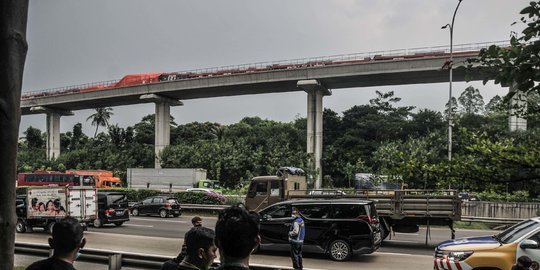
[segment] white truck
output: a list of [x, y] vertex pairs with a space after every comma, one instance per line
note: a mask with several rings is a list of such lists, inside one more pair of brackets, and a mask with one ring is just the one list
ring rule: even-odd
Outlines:
[[206, 179], [207, 173], [205, 169], [197, 168], [158, 168], [160, 169], [152, 168], [127, 168], [127, 185], [129, 188], [140, 189], [153, 189], [165, 191], [178, 190], [184, 190], [188, 188], [194, 188], [197, 181]]
[[67, 217], [71, 217], [77, 219], [83, 226], [97, 218], [97, 189], [93, 187], [73, 186], [58, 186], [54, 187], [48, 186], [46, 187], [29, 187], [24, 195], [18, 195], [16, 199], [16, 209], [17, 217], [16, 232], [23, 233], [35, 227], [41, 227], [52, 233], [52, 228], [57, 221]]

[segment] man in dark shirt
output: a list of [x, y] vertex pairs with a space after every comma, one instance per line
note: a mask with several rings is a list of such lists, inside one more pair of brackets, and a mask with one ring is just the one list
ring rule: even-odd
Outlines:
[[196, 217], [193, 217], [191, 221], [193, 226], [195, 227], [199, 227], [202, 226], [202, 218], [198, 216], [194, 216]]
[[35, 262], [26, 268], [28, 270], [75, 270], [73, 263], [77, 258], [80, 255], [79, 250], [83, 248], [86, 243], [86, 240], [83, 236], [83, 228], [77, 220], [72, 218], [66, 218], [56, 223], [53, 227], [52, 234], [52, 238], [49, 238], [49, 244], [53, 251], [53, 257]]
[[260, 245], [259, 226], [260, 219], [257, 213], [246, 209], [243, 204], [236, 204], [220, 212], [218, 218], [216, 225], [216, 244], [219, 248], [221, 264], [218, 270], [245, 270], [249, 269], [249, 258], [252, 251]]
[[206, 270], [210, 268], [214, 260], [217, 256], [217, 247], [214, 242], [215, 232], [211, 229], [199, 226], [195, 226], [185, 234], [186, 256], [179, 265], [177, 269], [184, 270]]
[[[181, 250], [177, 257], [167, 261], [163, 263], [160, 269], [161, 270], [177, 270], [179, 265], [187, 255], [187, 247], [185, 241], [185, 236], [184, 238], [184, 242], [181, 248]], [[201, 227], [202, 225], [202, 220], [203, 219], [198, 216], [194, 216], [191, 221], [194, 228], [195, 227]]]

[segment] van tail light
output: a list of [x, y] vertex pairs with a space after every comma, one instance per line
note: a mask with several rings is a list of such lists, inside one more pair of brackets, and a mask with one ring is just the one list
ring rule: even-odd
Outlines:
[[113, 214], [114, 212], [115, 214], [115, 210], [113, 209], [107, 209], [109, 210], [105, 210], [105, 214], [109, 216]]
[[165, 208], [170, 209], [171, 209], [171, 205], [168, 201], [166, 204], [165, 202]]
[[379, 223], [378, 219], [375, 219], [370, 216], [360, 216], [359, 219], [363, 220], [370, 224], [373, 224], [374, 225]]

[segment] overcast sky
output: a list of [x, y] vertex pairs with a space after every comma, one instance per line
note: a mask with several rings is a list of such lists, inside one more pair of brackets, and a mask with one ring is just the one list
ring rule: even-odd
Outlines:
[[[450, 22], [458, 0], [338, 0], [273, 0], [269, 1], [239, 0], [216, 1], [108, 0], [76, 1], [70, 0], [30, 0], [27, 34], [29, 46], [24, 73], [23, 92], [85, 83], [118, 79], [127, 74], [153, 72], [168, 72], [238, 64], [342, 54], [449, 45], [449, 31], [440, 27]], [[264, 119], [288, 122], [306, 115], [306, 94], [302, 92], [190, 100], [183, 101], [185, 106], [170, 108], [177, 124], [208, 121], [229, 124], [237, 122], [246, 116], [258, 116]], [[462, 0], [454, 26], [454, 44], [462, 44], [508, 40], [512, 31], [520, 32], [523, 27], [521, 23], [511, 26], [520, 17], [519, 12], [530, 1], [518, 0]], [[339, 113], [355, 105], [367, 104], [377, 91], [394, 91], [402, 100], [399, 105], [442, 111], [448, 99], [448, 83], [417, 85], [336, 89], [332, 95], [324, 98], [323, 105]], [[143, 116], [154, 113], [154, 104], [142, 104], [130, 106], [114, 107], [111, 123], [124, 127], [139, 122]], [[92, 136], [94, 128], [85, 120], [94, 110], [80, 110], [73, 116], [61, 117], [61, 132], [72, 130], [74, 124], [81, 122], [87, 135]], [[476, 86], [487, 101], [496, 94], [502, 95], [508, 90], [491, 84], [485, 86], [480, 82], [467, 83], [453, 83], [454, 95], [458, 95], [469, 85]], [[20, 128], [22, 134], [30, 125], [45, 131], [45, 115], [22, 116]]]

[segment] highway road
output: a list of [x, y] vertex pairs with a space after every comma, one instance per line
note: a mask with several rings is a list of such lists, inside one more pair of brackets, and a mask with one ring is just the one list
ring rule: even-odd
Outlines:
[[[102, 249], [114, 251], [122, 251], [147, 254], [163, 255], [172, 257], [176, 256], [183, 242], [183, 236], [191, 226], [191, 216], [183, 216], [176, 218], [162, 219], [158, 217], [133, 217], [121, 227], [111, 225], [100, 228], [90, 228], [85, 234], [88, 248]], [[433, 250], [436, 244], [450, 238], [450, 232], [448, 228], [442, 227], [432, 227], [428, 244], [425, 246], [425, 227], [418, 234], [401, 234], [397, 233], [384, 241], [382, 247], [375, 253], [368, 255], [357, 255], [347, 262], [335, 262], [320, 254], [304, 254], [304, 265], [306, 269], [359, 269], [396, 269], [396, 265], [406, 266], [412, 269], [432, 269], [432, 262]], [[251, 263], [266, 265], [271, 265], [287, 269], [291, 266], [288, 250], [280, 252], [268, 251], [252, 255]], [[16, 241], [20, 242], [45, 244], [49, 235], [36, 228], [35, 232], [17, 234]], [[476, 236], [496, 233], [498, 231], [456, 230], [456, 237]], [[203, 226], [214, 228], [216, 217], [203, 217]], [[84, 270], [84, 266], [76, 269]], [[105, 264], [102, 269], [106, 269]]]

